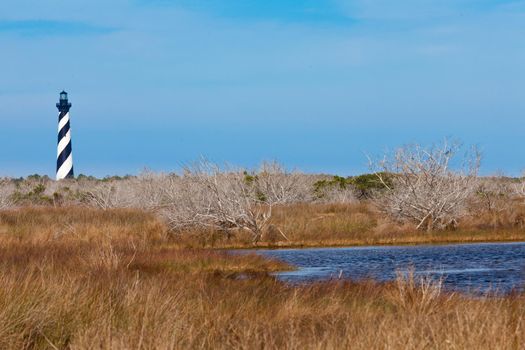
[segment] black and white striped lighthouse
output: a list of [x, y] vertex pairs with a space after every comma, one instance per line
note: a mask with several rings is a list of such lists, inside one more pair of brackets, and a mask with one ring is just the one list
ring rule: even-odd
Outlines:
[[56, 105], [59, 111], [58, 132], [57, 161], [56, 176], [56, 180], [60, 180], [74, 177], [72, 151], [70, 124], [69, 111], [72, 105], [68, 101], [67, 92], [63, 91], [60, 94], [60, 100]]

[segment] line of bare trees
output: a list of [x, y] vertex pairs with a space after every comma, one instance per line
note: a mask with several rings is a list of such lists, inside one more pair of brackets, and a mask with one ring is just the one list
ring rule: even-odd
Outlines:
[[206, 160], [202, 160], [184, 168], [180, 174], [155, 173], [146, 171], [136, 177], [114, 178], [100, 180], [84, 177], [73, 180], [56, 182], [44, 177], [33, 176], [23, 180], [0, 179], [0, 209], [23, 205], [62, 205], [69, 204], [94, 206], [105, 210], [113, 208], [138, 208], [154, 212], [163, 218], [174, 231], [182, 231], [195, 228], [208, 228], [227, 233], [237, 230], [250, 232], [254, 241], [260, 240], [263, 233], [268, 227], [275, 206], [290, 205], [296, 203], [347, 203], [366, 201], [374, 203], [377, 208], [393, 220], [411, 223], [419, 230], [428, 231], [455, 227], [466, 214], [468, 206], [474, 202], [483, 210], [495, 213], [506, 209], [511, 200], [522, 200], [525, 196], [525, 180], [500, 177], [478, 177], [481, 155], [475, 147], [464, 151], [459, 143], [444, 142], [428, 147], [413, 145], [404, 146], [375, 160], [370, 159], [371, 174], [348, 178], [306, 174], [287, 170], [277, 162], [264, 162], [257, 171], [226, 166], [222, 167]]
[[[184, 168], [182, 174], [158, 174], [144, 171], [140, 176], [122, 180], [74, 183], [82, 188], [81, 199], [86, 204], [106, 210], [112, 208], [138, 208], [152, 211], [163, 217], [171, 228], [176, 231], [194, 228], [210, 228], [227, 233], [233, 230], [244, 230], [250, 232], [254, 242], [258, 241], [267, 227], [275, 205], [285, 205], [294, 203], [312, 201], [311, 189], [317, 177], [288, 171], [277, 162], [264, 162], [257, 171], [248, 171], [244, 169], [229, 167], [221, 167], [209, 161], [203, 160]], [[285, 238], [284, 233], [278, 229]]]

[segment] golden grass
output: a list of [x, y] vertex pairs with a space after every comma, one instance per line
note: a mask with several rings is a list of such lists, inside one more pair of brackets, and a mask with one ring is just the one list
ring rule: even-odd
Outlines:
[[179, 234], [169, 232], [165, 225], [153, 214], [131, 209], [117, 209], [106, 211], [91, 208], [77, 207], [31, 207], [4, 211], [0, 211], [0, 241], [19, 241], [46, 242], [52, 240], [80, 240], [86, 242], [99, 242], [103, 240], [125, 240], [137, 245], [159, 242], [175, 247], [206, 248], [301, 247], [330, 246], [395, 245], [525, 241], [525, 225], [521, 218], [525, 216], [525, 210], [520, 207], [511, 208], [510, 212], [474, 215], [463, 220], [457, 230], [426, 232], [417, 231], [410, 225], [404, 225], [393, 222], [384, 217], [368, 203], [355, 204], [300, 204], [275, 208], [270, 227], [256, 247], [252, 243], [250, 234], [243, 232], [235, 232], [229, 235], [211, 230], [195, 230]]
[[[401, 278], [392, 283], [334, 281], [303, 286], [292, 286], [276, 281], [268, 272], [289, 268], [284, 264], [254, 255], [229, 254], [221, 251], [183, 248], [170, 239], [163, 226], [152, 215], [130, 210], [101, 211], [79, 208], [53, 209], [30, 208], [0, 213], [0, 349], [277, 349], [424, 349], [521, 349], [525, 343], [525, 296], [520, 294], [504, 297], [469, 298], [442, 292], [439, 283]], [[325, 227], [321, 224], [312, 228], [304, 227], [302, 232]], [[328, 212], [337, 210], [326, 207]]]
[[[525, 225], [521, 224], [519, 212], [510, 215], [506, 213], [474, 215], [464, 219], [456, 230], [426, 232], [416, 231], [412, 225], [393, 222], [384, 216], [368, 203], [357, 204], [304, 204], [276, 207], [273, 212], [270, 228], [256, 247], [305, 247], [328, 246], [398, 245], [461, 243], [517, 241], [525, 241]], [[232, 248], [253, 248], [249, 234], [238, 232], [228, 237], [224, 234], [209, 230], [188, 232], [178, 237], [178, 242], [186, 246], [199, 247]], [[287, 237], [282, 235], [279, 230]]]
[[124, 239], [131, 240], [135, 243], [161, 241], [166, 240], [167, 234], [165, 226], [152, 214], [136, 210], [126, 209], [116, 209], [108, 211], [84, 207], [28, 207], [24, 208], [0, 211], [0, 241], [28, 241], [35, 242], [62, 241], [70, 239], [76, 241], [91, 242]]

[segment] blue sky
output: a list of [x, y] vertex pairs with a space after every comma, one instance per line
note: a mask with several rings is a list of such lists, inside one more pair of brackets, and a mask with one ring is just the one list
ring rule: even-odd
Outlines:
[[242, 0], [77, 0], [8, 0], [0, 2], [0, 175], [54, 174], [58, 93], [65, 88], [70, 94], [75, 172], [97, 175], [136, 173], [145, 167], [168, 172], [202, 156], [214, 160], [252, 168], [263, 159], [275, 159], [304, 171], [350, 175], [368, 171], [365, 154], [375, 155], [403, 144], [416, 142], [426, 144], [449, 137], [480, 146], [484, 153], [483, 174], [502, 172], [517, 176], [525, 167], [525, 1], [467, 0]]

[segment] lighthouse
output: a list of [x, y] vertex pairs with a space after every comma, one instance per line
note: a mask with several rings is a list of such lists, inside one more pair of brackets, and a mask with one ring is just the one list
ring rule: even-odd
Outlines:
[[63, 90], [60, 94], [60, 99], [56, 106], [59, 110], [58, 127], [57, 163], [56, 174], [56, 180], [60, 180], [74, 177], [72, 151], [70, 124], [69, 111], [72, 105], [68, 101], [68, 94]]

